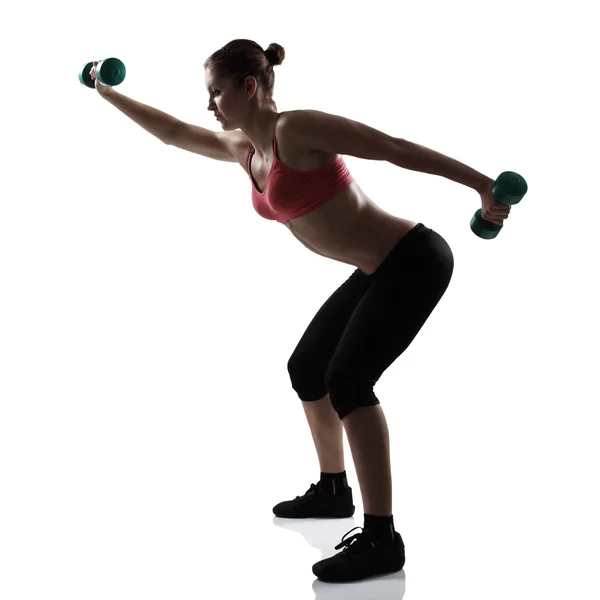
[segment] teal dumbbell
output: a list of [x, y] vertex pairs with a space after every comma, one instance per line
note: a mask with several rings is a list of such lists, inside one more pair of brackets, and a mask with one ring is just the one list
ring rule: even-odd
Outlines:
[[[507, 205], [511, 205], [518, 204], [527, 192], [528, 188], [527, 184], [524, 178], [515, 172], [505, 171], [497, 178], [492, 185], [492, 194], [497, 202]], [[482, 215], [482, 210], [478, 209], [471, 220], [470, 227], [474, 234], [483, 239], [493, 239], [498, 235], [503, 226], [491, 222], [484, 219]]]
[[[99, 82], [104, 85], [113, 87], [122, 83], [126, 76], [126, 69], [124, 63], [120, 60], [116, 58], [110, 58], [100, 61], [96, 67], [96, 76]], [[95, 82], [91, 77], [90, 72], [93, 66], [93, 61], [83, 66], [79, 74], [79, 79], [82, 84], [90, 88], [95, 89]]]

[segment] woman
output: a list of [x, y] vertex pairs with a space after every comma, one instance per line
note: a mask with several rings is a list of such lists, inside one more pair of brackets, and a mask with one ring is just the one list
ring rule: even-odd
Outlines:
[[274, 66], [281, 64], [286, 53], [280, 45], [272, 43], [266, 51], [251, 40], [234, 40], [210, 56], [204, 64], [209, 109], [221, 125], [221, 131], [215, 132], [183, 122], [98, 84], [96, 88], [107, 100], [165, 143], [218, 160], [239, 163], [246, 171], [251, 184], [253, 206], [260, 216], [284, 224], [303, 245], [321, 255], [356, 267], [356, 271], [331, 296], [313, 318], [288, 362], [291, 384], [301, 400], [316, 447], [321, 470], [320, 481], [300, 497], [274, 506], [275, 515], [285, 518], [344, 518], [354, 515], [352, 491], [347, 482], [344, 464], [342, 427], [346, 430], [356, 469], [364, 507], [364, 529], [335, 547], [344, 551], [313, 566], [313, 573], [324, 581], [339, 582], [357, 580], [402, 569], [405, 563], [404, 542], [394, 528], [388, 428], [381, 406], [372, 389], [385, 370], [407, 349], [449, 286], [454, 264], [452, 250], [439, 234], [420, 223], [390, 215], [378, 207], [359, 187], [346, 167], [341, 153], [373, 160], [386, 160], [404, 168], [442, 175], [479, 191], [485, 219], [501, 225], [511, 209], [495, 201], [491, 193], [491, 179], [456, 161], [418, 145], [385, 134], [360, 123], [318, 111], [300, 110], [279, 113], [273, 100]]

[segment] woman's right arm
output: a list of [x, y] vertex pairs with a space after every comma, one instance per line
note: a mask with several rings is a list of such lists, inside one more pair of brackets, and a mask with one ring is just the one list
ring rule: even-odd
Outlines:
[[[162, 111], [134, 100], [115, 91], [113, 87], [101, 85], [97, 80], [94, 85], [100, 95], [143, 128], [166, 144], [217, 160], [231, 162], [241, 162], [248, 149], [247, 139], [242, 131], [224, 132], [216, 132], [184, 122]], [[92, 79], [96, 80], [95, 69], [99, 62], [95, 62], [90, 72]]]
[[242, 154], [247, 152], [247, 140], [242, 131], [224, 132], [217, 132], [187, 123], [157, 109], [136, 101], [118, 93], [112, 88], [107, 88], [112, 91], [104, 90], [100, 93], [104, 98], [150, 133], [166, 144], [216, 160], [230, 162], [239, 162], [243, 160]]

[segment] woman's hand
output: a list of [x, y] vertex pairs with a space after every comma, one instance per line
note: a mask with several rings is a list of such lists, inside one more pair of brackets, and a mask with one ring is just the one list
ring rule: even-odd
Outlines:
[[90, 73], [91, 78], [95, 81], [95, 87], [99, 94], [104, 97], [109, 94], [113, 92], [113, 88], [111, 86], [107, 86], [103, 85], [97, 80], [96, 75], [96, 67], [100, 61], [94, 61], [92, 69], [91, 68]]
[[495, 180], [487, 178], [478, 191], [481, 197], [482, 213], [483, 219], [498, 225], [502, 225], [504, 220], [509, 216], [511, 209], [511, 205], [506, 205], [496, 201], [492, 193], [492, 187]]

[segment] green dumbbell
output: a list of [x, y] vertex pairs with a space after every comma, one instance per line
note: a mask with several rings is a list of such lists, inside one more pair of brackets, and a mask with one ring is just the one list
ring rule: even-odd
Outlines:
[[[505, 171], [497, 178], [492, 185], [492, 194], [497, 202], [507, 205], [513, 205], [519, 203], [527, 192], [528, 188], [527, 184], [523, 177], [514, 172]], [[496, 237], [504, 225], [499, 225], [486, 220], [482, 216], [482, 210], [478, 209], [471, 220], [470, 227], [474, 234], [483, 239], [492, 239]]]
[[[100, 84], [113, 87], [122, 83], [126, 76], [126, 69], [123, 62], [116, 58], [110, 58], [100, 61], [96, 67], [96, 76]], [[79, 74], [79, 79], [82, 84], [90, 88], [95, 89], [95, 82], [91, 77], [90, 72], [93, 66], [93, 61], [83, 66]]]

